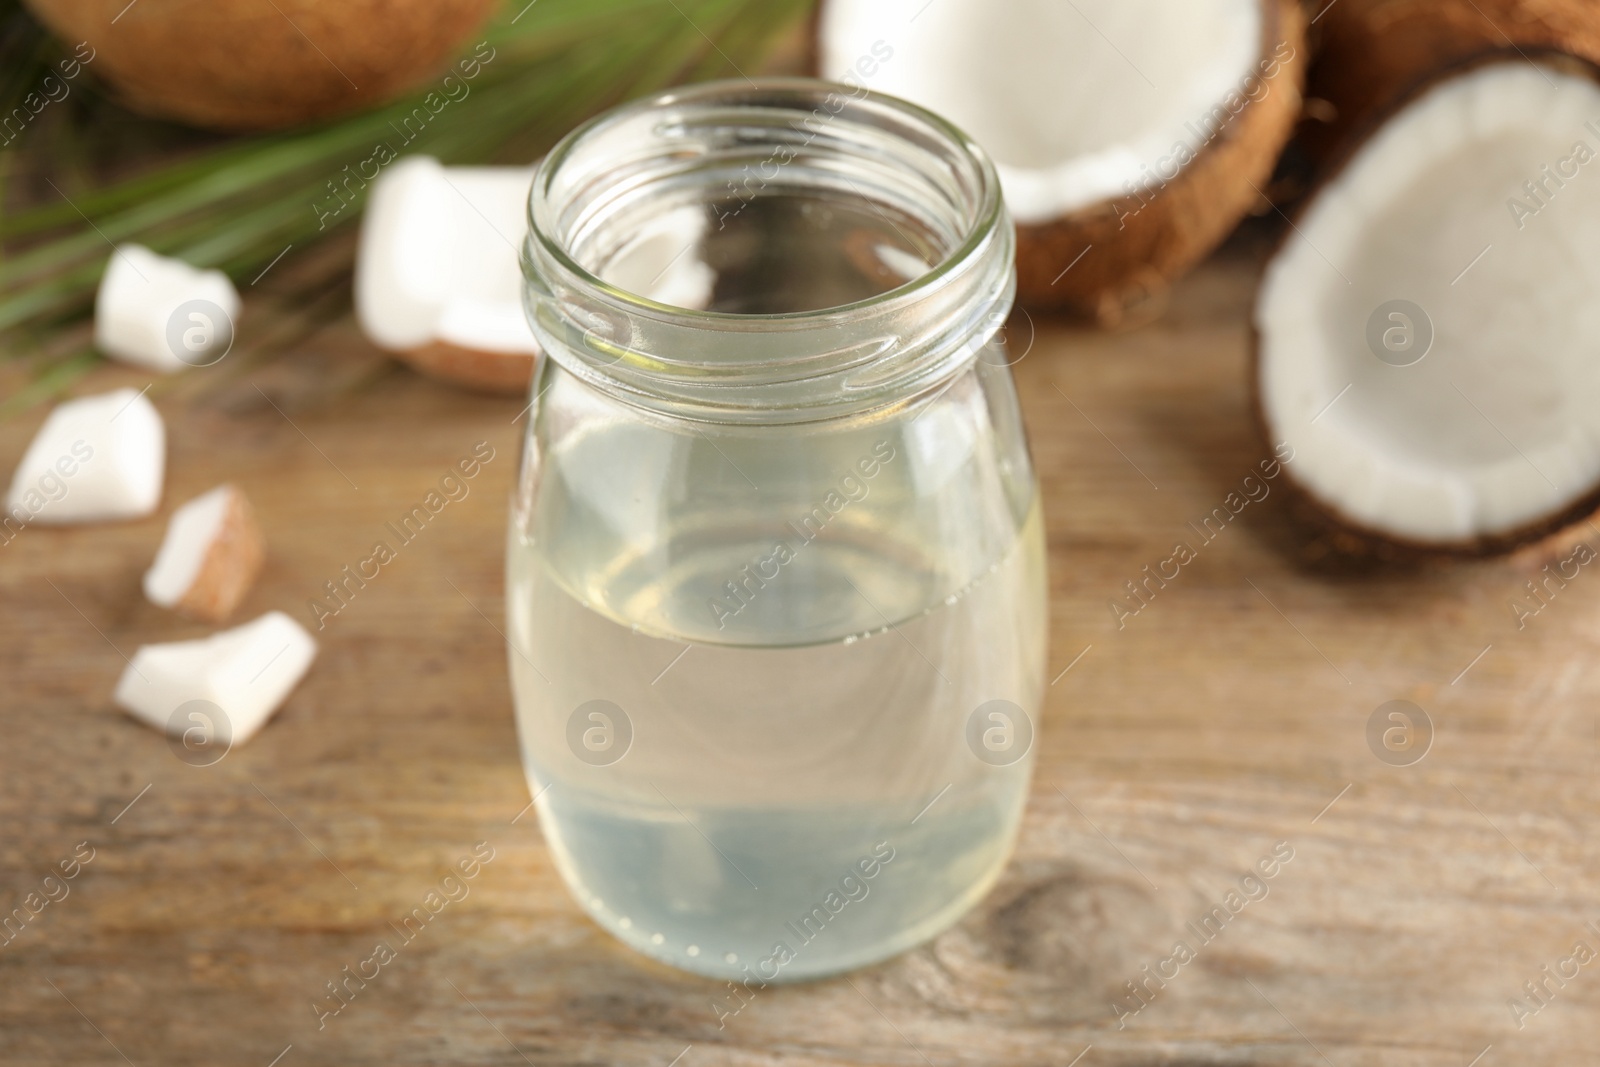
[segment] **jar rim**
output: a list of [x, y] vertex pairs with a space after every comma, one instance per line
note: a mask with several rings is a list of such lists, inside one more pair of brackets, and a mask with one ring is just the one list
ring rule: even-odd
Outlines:
[[[1014, 238], [994, 162], [975, 141], [947, 119], [897, 97], [815, 78], [770, 78], [701, 83], [645, 97], [591, 119], [566, 135], [539, 164], [530, 189], [522, 259], [528, 314], [543, 348], [560, 364], [598, 388], [624, 392], [636, 403], [746, 421], [773, 421], [787, 412], [858, 409], [921, 391], [970, 361], [1002, 324], [1015, 291]], [[926, 210], [938, 263], [886, 290], [847, 303], [792, 311], [745, 313], [678, 306], [621, 287], [580, 262], [586, 226], [606, 224], [606, 210], [655, 186], [693, 185], [700, 159], [708, 158], [707, 130], [744, 152], [771, 149], [761, 167], [804, 159], [782, 185], [844, 181], [854, 195], [898, 230], [884, 208]], [[871, 161], [876, 200], [848, 178], [851, 159]], [[778, 179], [761, 175], [756, 197]], [[719, 161], [712, 169], [725, 177], [729, 165]]]
[[[745, 321], [813, 321], [858, 310], [891, 304], [915, 296], [918, 291], [935, 285], [979, 248], [1004, 211], [1001, 187], [993, 161], [978, 143], [953, 123], [934, 112], [896, 96], [819, 79], [796, 77], [769, 77], [743, 81], [728, 79], [674, 88], [635, 100], [586, 120], [563, 137], [538, 164], [529, 194], [528, 213], [529, 233], [560, 266], [576, 278], [621, 302], [637, 306], [642, 311], [722, 324]], [[587, 137], [634, 116], [669, 105], [715, 103], [754, 92], [777, 94], [793, 93], [795, 99], [820, 89], [843, 93], [853, 100], [868, 101], [926, 124], [943, 135], [950, 145], [973, 162], [983, 196], [962, 240], [929, 270], [891, 289], [850, 303], [794, 312], [753, 314], [692, 309], [657, 301], [605, 281], [577, 262], [541, 221], [539, 204], [561, 164]]]

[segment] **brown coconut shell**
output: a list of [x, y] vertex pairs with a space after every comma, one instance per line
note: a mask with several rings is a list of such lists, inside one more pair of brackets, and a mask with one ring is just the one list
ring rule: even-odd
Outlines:
[[477, 391], [506, 395], [524, 395], [531, 386], [537, 358], [530, 354], [496, 352], [464, 348], [450, 343], [437, 341], [411, 350], [391, 353], [422, 373], [434, 378]]
[[1306, 67], [1305, 18], [1297, 0], [1263, 0], [1262, 63], [1277, 63], [1270, 76], [1261, 76], [1266, 92], [1243, 105], [1172, 179], [1140, 196], [1120, 197], [1083, 208], [1050, 223], [1017, 226], [1018, 301], [1036, 307], [1058, 307], [1089, 314], [1105, 325], [1116, 325], [1128, 310], [1163, 293], [1170, 283], [1206, 257], [1263, 198], [1279, 154], [1291, 135], [1301, 110], [1301, 91]]
[[[1297, 475], [1291, 458], [1282, 471], [1291, 519], [1303, 531], [1303, 556], [1312, 563], [1389, 564], [1414, 565], [1453, 559], [1484, 559], [1560, 542], [1563, 534], [1600, 511], [1600, 484], [1558, 511], [1505, 532], [1450, 542], [1425, 542], [1376, 529], [1316, 496]], [[1319, 196], [1337, 181], [1368, 138], [1388, 121], [1436, 85], [1490, 63], [1540, 61], [1600, 81], [1600, 65], [1574, 56], [1526, 48], [1477, 53], [1411, 83], [1342, 142], [1336, 155], [1323, 167], [1315, 184], [1297, 206], [1292, 221], [1297, 225], [1313, 208]], [[1252, 416], [1259, 436], [1271, 452], [1277, 443], [1266, 415], [1261, 385], [1263, 362], [1262, 339], [1252, 311], [1250, 380]], [[1276, 258], [1298, 233], [1292, 226], [1281, 235], [1269, 261]]]
[[1312, 0], [1316, 55], [1307, 79], [1308, 112], [1319, 121], [1307, 121], [1298, 138], [1314, 162], [1327, 163], [1339, 157], [1375, 118], [1388, 113], [1420, 83], [1440, 70], [1491, 50], [1554, 50], [1600, 63], [1600, 4], [1584, 0], [1336, 0]]
[[206, 548], [204, 558], [193, 583], [174, 606], [174, 610], [193, 618], [215, 624], [223, 623], [238, 606], [259, 574], [265, 558], [265, 540], [248, 500], [239, 488], [230, 486], [228, 505], [216, 535]]
[[95, 51], [88, 67], [118, 91], [130, 107], [144, 113], [209, 128], [239, 130], [279, 128], [383, 102], [437, 74], [487, 20], [498, 0], [145, 0], [24, 0], [29, 9], [62, 40], [87, 43]]

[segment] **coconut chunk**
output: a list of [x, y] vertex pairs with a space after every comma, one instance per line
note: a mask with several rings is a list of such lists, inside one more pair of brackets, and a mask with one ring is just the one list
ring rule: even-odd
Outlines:
[[1316, 193], [1266, 272], [1256, 311], [1260, 410], [1269, 438], [1294, 448], [1289, 475], [1326, 517], [1361, 540], [1440, 553], [1475, 554], [1513, 549], [1591, 511], [1600, 495], [1600, 366], [1591, 349], [1600, 329], [1600, 306], [1593, 299], [1600, 261], [1600, 91], [1591, 68], [1510, 58], [1444, 77], [1392, 115]]
[[157, 729], [179, 734], [189, 725], [173, 715], [191, 701], [206, 701], [225, 716], [225, 735], [234, 745], [248, 740], [265, 724], [308, 670], [316, 654], [316, 642], [298, 623], [282, 612], [273, 611], [247, 624], [198, 640], [141, 646], [124, 672], [113, 696], [117, 704], [136, 718]]
[[519, 246], [526, 232], [525, 214], [533, 167], [445, 167], [432, 157], [414, 156], [393, 164], [373, 183], [364, 216], [355, 274], [355, 303], [361, 328], [375, 345], [397, 353], [423, 371], [471, 385], [503, 391], [519, 391], [528, 387], [538, 347], [522, 311]]
[[[511, 393], [526, 392], [539, 348], [524, 311], [519, 247], [526, 233], [526, 208], [535, 167], [443, 167], [432, 157], [416, 156], [395, 164], [375, 182], [366, 209], [356, 269], [356, 306], [361, 327], [371, 341], [432, 376], [483, 389]], [[704, 208], [659, 211], [646, 220], [607, 264], [589, 265], [609, 283], [661, 303], [691, 308], [708, 306], [717, 274], [695, 254], [711, 225]]]
[[142, 580], [145, 594], [151, 602], [204, 621], [220, 623], [232, 613], [258, 575], [264, 559], [264, 540], [246, 496], [235, 486], [226, 483], [182, 505], [174, 512], [156, 558]]
[[122, 244], [114, 249], [96, 296], [94, 342], [103, 353], [121, 361], [165, 373], [217, 362], [231, 346], [241, 299], [229, 278], [219, 270], [197, 270], [181, 260], [165, 257], [137, 244]]
[[141, 517], [154, 511], [159, 502], [164, 478], [165, 432], [160, 415], [144, 394], [132, 389], [124, 389], [68, 401], [56, 406], [37, 433], [15, 471], [7, 498], [7, 519], [14, 523], [77, 523]]

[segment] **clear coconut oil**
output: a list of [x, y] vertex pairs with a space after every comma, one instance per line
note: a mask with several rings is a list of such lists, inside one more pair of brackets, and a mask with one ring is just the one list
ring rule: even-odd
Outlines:
[[[711, 643], [709, 622], [692, 633], [666, 629], [664, 620], [710, 618], [707, 575], [737, 574], [747, 561], [724, 544], [682, 545], [682, 564], [625, 589], [605, 588], [629, 570], [562, 575], [535, 542], [517, 536], [511, 545], [510, 606], [516, 648], [511, 658], [524, 760], [552, 850], [574, 894], [595, 920], [636, 949], [684, 968], [717, 975], [793, 979], [832, 973], [893, 954], [946, 927], [989, 889], [1005, 861], [1027, 789], [1030, 759], [1000, 767], [977, 758], [966, 741], [972, 711], [997, 698], [1036, 709], [1042, 669], [1043, 537], [1036, 505], [1004, 549], [968, 586], [907, 615], [904, 608], [926, 591], [917, 569], [938, 546], [907, 543], [886, 532], [815, 541], [800, 548], [792, 567], [811, 554], [805, 573], [779, 574], [748, 606], [785, 601], [742, 632], [744, 645]], [[898, 612], [888, 623], [818, 638], [808, 621], [827, 614], [863, 621], [858, 605], [819, 602], [860, 598], [857, 589]], [[580, 759], [568, 737], [571, 713], [599, 698], [614, 706], [582, 720], [594, 745], [628, 743], [614, 763], [599, 765]], [[633, 621], [596, 608], [599, 603], [638, 605]]]

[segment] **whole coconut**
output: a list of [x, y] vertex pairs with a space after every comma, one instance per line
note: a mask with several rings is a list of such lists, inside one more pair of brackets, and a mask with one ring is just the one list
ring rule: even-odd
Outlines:
[[23, 0], [57, 36], [72, 43], [85, 41], [95, 50], [91, 68], [138, 111], [203, 127], [234, 130], [279, 128], [383, 102], [436, 73], [486, 21], [498, 0], [134, 0]]

